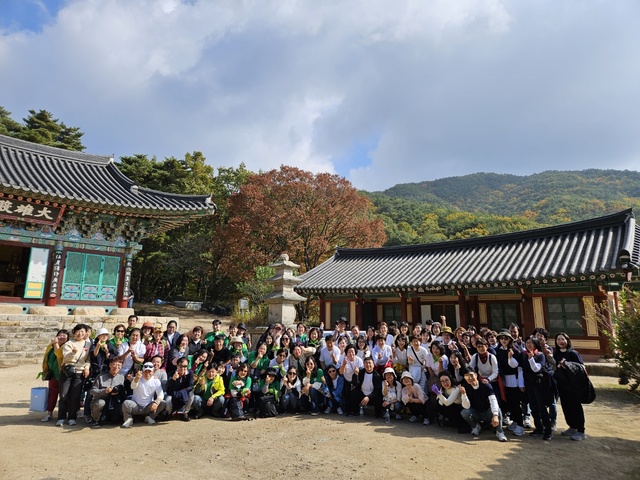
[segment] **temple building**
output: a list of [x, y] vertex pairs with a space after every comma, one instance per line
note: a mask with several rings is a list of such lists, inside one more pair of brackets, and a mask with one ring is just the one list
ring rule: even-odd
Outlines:
[[125, 308], [130, 292], [132, 258], [144, 238], [184, 224], [196, 218], [214, 214], [217, 209], [210, 196], [169, 194], [137, 186], [119, 171], [111, 156], [94, 155], [40, 145], [0, 135], [0, 303], [21, 305], [25, 314], [34, 306], [67, 307], [70, 311], [79, 306], [102, 307], [106, 313], [117, 307]]
[[552, 339], [560, 331], [568, 332], [579, 351], [592, 355], [603, 355], [607, 350], [605, 330], [610, 324], [610, 312], [619, 309], [619, 293], [625, 284], [637, 280], [640, 251], [640, 238], [633, 211], [626, 211], [585, 221], [509, 234], [420, 245], [365, 249], [338, 248], [331, 258], [303, 275], [294, 290], [303, 295], [317, 295], [320, 300], [320, 317], [326, 328], [333, 328], [334, 322], [342, 315], [361, 328], [392, 321], [424, 324], [427, 319], [439, 320], [444, 314], [448, 326], [454, 329], [458, 326], [488, 327], [498, 331], [515, 322], [528, 335], [538, 326], [550, 331]]

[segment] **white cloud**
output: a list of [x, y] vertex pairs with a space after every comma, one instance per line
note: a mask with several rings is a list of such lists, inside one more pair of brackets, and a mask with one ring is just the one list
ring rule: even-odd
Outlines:
[[[634, 24], [639, 9], [632, 1], [606, 2], [459, 0], [385, 2], [372, 0], [336, 1], [271, 1], [86, 0], [69, 2], [39, 33], [12, 32], [0, 35], [0, 65], [3, 71], [3, 105], [19, 119], [30, 109], [47, 109], [68, 124], [83, 128], [88, 152], [121, 154], [146, 153], [164, 157], [201, 149], [214, 166], [246, 165], [253, 170], [276, 168], [289, 163], [312, 171], [330, 171], [346, 175], [356, 186], [376, 191], [398, 183], [483, 171], [526, 173], [552, 168], [580, 168], [621, 165], [639, 157], [638, 113], [640, 64], [634, 49], [640, 39]], [[355, 144], [373, 137], [379, 138], [369, 162], [344, 160]]]

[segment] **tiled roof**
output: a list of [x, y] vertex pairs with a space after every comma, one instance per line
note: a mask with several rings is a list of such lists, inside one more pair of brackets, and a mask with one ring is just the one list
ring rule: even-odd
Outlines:
[[184, 195], [165, 193], [137, 186], [120, 172], [115, 165], [112, 157], [88, 154], [41, 145], [0, 135], [0, 184], [6, 193], [25, 196], [44, 197], [61, 203], [89, 205], [93, 207], [117, 211], [124, 211], [163, 216], [213, 214], [216, 208], [210, 197], [205, 195]]
[[591, 281], [624, 272], [619, 259], [623, 251], [629, 252], [633, 263], [637, 265], [640, 252], [633, 213], [630, 209], [619, 213], [580, 222], [508, 234], [420, 245], [367, 249], [354, 249], [338, 248], [334, 256], [300, 277], [303, 281], [294, 288], [298, 293], [371, 293], [403, 291], [427, 291], [443, 289], [512, 288], [537, 284]]

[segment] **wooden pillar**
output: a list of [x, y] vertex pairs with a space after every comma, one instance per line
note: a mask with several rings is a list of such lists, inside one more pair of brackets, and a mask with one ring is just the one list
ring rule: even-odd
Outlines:
[[467, 302], [464, 293], [460, 291], [458, 291], [459, 318], [458, 325], [468, 325], [467, 310]]
[[524, 339], [526, 335], [530, 335], [536, 327], [535, 324], [534, 308], [533, 303], [533, 297], [523, 295], [522, 297], [523, 301], [521, 301], [521, 316], [522, 314], [520, 329], [520, 334]]
[[404, 293], [400, 293], [401, 303], [401, 322], [406, 322], [407, 320], [407, 299]]
[[412, 326], [416, 324], [421, 324], [422, 320], [421, 315], [420, 301], [420, 297], [415, 297], [411, 299], [412, 319]]
[[325, 318], [326, 312], [326, 302], [323, 295], [319, 295], [319, 300], [318, 298], [319, 306], [319, 319], [321, 324], [324, 325]]
[[132, 264], [132, 260], [133, 256], [132, 253], [127, 253], [124, 258], [123, 267], [121, 271], [123, 276], [122, 289], [119, 296], [121, 299], [118, 303], [119, 308], [127, 308], [129, 298], [131, 294], [131, 284]]
[[62, 265], [63, 247], [61, 243], [57, 243], [54, 247], [46, 278], [49, 278], [47, 299], [45, 301], [45, 306], [56, 306], [62, 285]]
[[364, 300], [362, 295], [358, 293], [356, 300], [356, 314], [355, 325], [357, 325], [359, 329], [362, 329], [364, 320], [363, 319], [363, 312]]
[[379, 321], [378, 316], [378, 304], [377, 299], [373, 299], [371, 303], [372, 303], [372, 323], [373, 325], [377, 325]]

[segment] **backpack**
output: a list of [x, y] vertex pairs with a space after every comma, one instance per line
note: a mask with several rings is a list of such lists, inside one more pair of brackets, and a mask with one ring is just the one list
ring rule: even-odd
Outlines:
[[564, 388], [568, 388], [576, 392], [578, 398], [582, 404], [590, 404], [596, 399], [596, 393], [594, 387], [583, 364], [576, 362], [566, 361], [563, 368], [557, 368], [554, 377]]
[[276, 406], [275, 395], [264, 395], [260, 397], [259, 404], [259, 412], [261, 417], [264, 418], [274, 417], [278, 415]]

